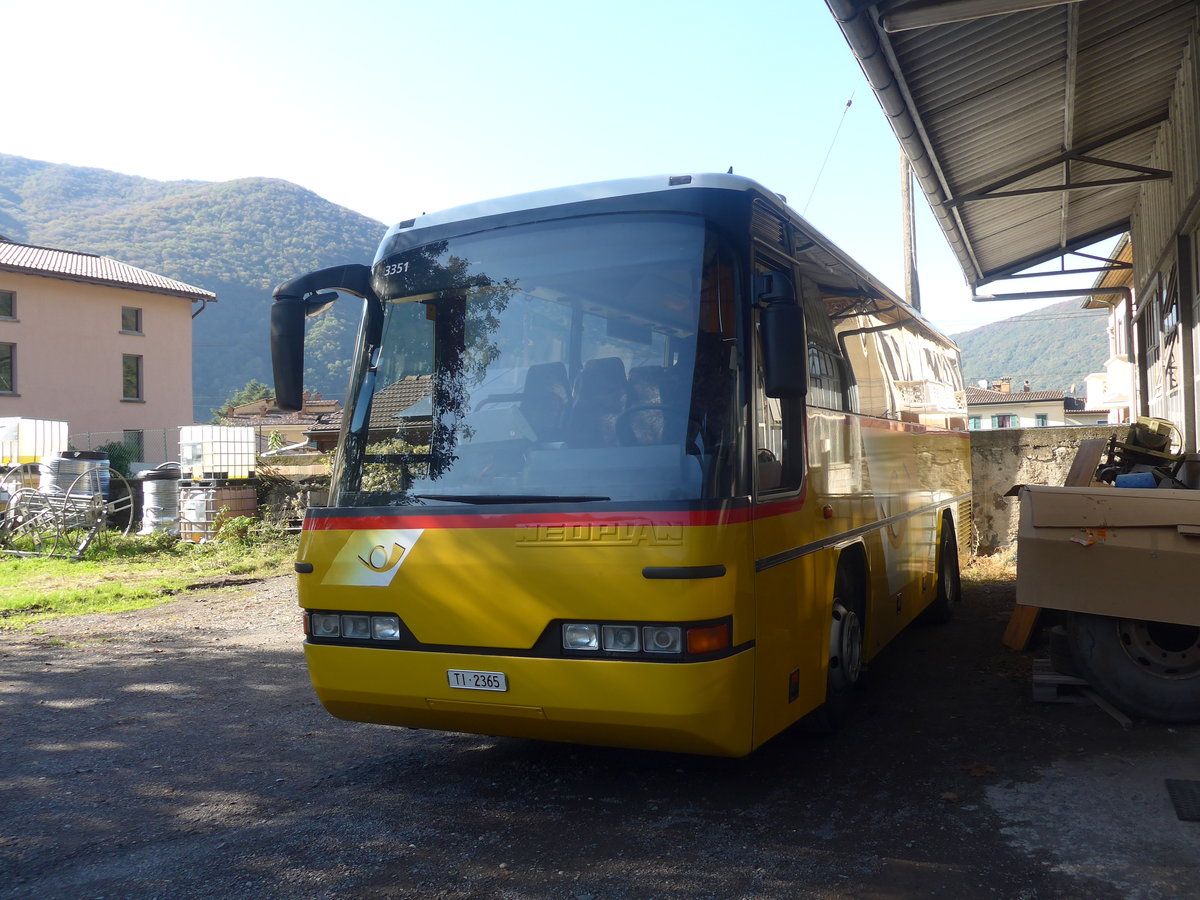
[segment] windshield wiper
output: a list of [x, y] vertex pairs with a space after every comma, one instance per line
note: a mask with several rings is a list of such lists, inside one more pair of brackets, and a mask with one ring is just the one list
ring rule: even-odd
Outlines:
[[481, 505], [515, 503], [544, 503], [559, 502], [566, 503], [605, 501], [612, 499], [606, 496], [518, 494], [508, 495], [480, 494], [413, 494], [416, 498], [424, 500], [436, 500]]

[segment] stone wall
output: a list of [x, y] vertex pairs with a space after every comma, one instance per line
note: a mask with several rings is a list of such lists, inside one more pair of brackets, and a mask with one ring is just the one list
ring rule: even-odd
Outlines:
[[1107, 439], [1115, 433], [1122, 439], [1128, 433], [1128, 425], [1079, 427], [1051, 427], [971, 431], [973, 482], [973, 518], [978, 537], [975, 553], [989, 556], [1015, 546], [1018, 523], [1019, 507], [1017, 498], [1003, 496], [1016, 484], [1063, 485], [1081, 440], [1095, 438]]

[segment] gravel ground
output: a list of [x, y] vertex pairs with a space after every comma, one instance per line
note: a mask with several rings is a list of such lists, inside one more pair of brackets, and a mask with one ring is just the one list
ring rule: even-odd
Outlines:
[[785, 733], [745, 760], [724, 760], [406, 730], [340, 722], [319, 708], [306, 678], [291, 578], [279, 578], [225, 592], [194, 594], [155, 609], [55, 621], [42, 634], [0, 633], [0, 897], [248, 897], [775, 898], [779, 897], [1164, 898], [1200, 896], [1200, 823], [1179, 822], [1163, 787], [1163, 778], [1200, 779], [1200, 730], [1139, 722], [1129, 731], [1091, 704], [1038, 704], [1030, 699], [1029, 656], [1009, 653], [999, 642], [1014, 597], [1011, 582], [969, 587], [961, 614], [948, 626], [911, 629], [875, 661], [855, 719], [836, 736]]

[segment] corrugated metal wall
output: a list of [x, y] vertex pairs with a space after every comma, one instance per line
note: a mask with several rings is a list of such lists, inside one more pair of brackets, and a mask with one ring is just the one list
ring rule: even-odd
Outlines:
[[[1199, 370], [1200, 338], [1193, 323], [1190, 336], [1183, 334], [1188, 322], [1200, 322], [1200, 293], [1196, 289], [1200, 231], [1200, 36], [1193, 30], [1176, 79], [1170, 106], [1170, 119], [1160, 130], [1149, 166], [1173, 171], [1172, 179], [1143, 184], [1131, 219], [1134, 254], [1134, 284], [1144, 326], [1146, 346], [1142, 348], [1147, 365], [1147, 403], [1150, 414], [1170, 419], [1182, 428], [1186, 419], [1194, 419], [1197, 391], [1187, 389], [1186, 369]], [[1180, 242], [1184, 245], [1184, 258], [1180, 260]], [[1181, 262], [1189, 271], [1180, 271]]]

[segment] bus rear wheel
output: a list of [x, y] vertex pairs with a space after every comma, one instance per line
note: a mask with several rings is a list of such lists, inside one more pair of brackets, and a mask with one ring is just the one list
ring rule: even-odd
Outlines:
[[1073, 613], [1067, 619], [1066, 630], [1074, 661], [1080, 672], [1099, 693], [1127, 714], [1159, 721], [1180, 723], [1200, 721], [1200, 627]]
[[961, 601], [962, 595], [957, 542], [952, 519], [947, 515], [942, 521], [941, 536], [938, 546], [936, 569], [937, 576], [936, 595], [920, 617], [923, 622], [931, 624], [941, 624], [949, 621]]

